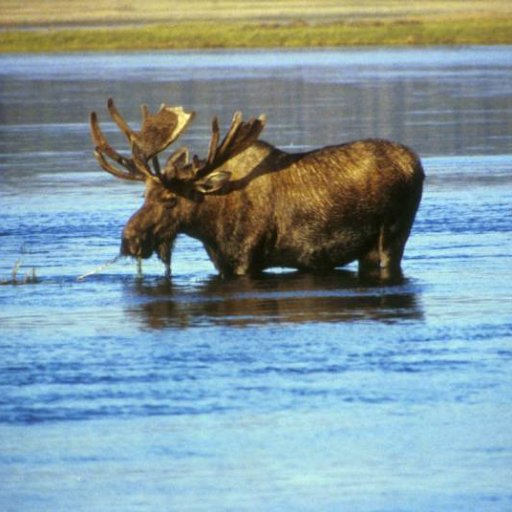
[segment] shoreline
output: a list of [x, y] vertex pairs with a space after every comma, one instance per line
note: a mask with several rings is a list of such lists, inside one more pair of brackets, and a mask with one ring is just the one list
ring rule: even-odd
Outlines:
[[0, 32], [0, 53], [49, 53], [91, 51], [135, 51], [168, 50], [297, 48], [303, 47], [314, 48], [368, 46], [412, 46], [505, 45], [512, 44], [512, 18], [481, 17], [468, 17], [419, 19], [362, 20], [336, 21], [325, 23], [310, 23], [300, 20], [283, 23], [265, 23], [250, 21], [224, 21], [206, 22], [198, 21], [167, 24], [149, 24], [96, 26], [92, 27], [80, 25], [72, 28], [3, 28]]

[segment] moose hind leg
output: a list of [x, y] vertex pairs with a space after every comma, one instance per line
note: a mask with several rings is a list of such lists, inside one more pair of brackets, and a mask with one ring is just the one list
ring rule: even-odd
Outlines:
[[376, 270], [385, 275], [401, 274], [401, 262], [408, 233], [404, 233], [394, 225], [390, 226], [385, 224], [381, 226], [378, 236], [365, 254], [364, 253], [358, 261], [360, 274], [369, 272], [373, 274]]
[[380, 258], [379, 241], [378, 237], [377, 240], [373, 242], [368, 251], [361, 256], [358, 260], [359, 271], [361, 272], [372, 271], [380, 268]]
[[391, 272], [400, 272], [402, 259], [407, 238], [407, 234], [405, 235], [395, 226], [382, 225], [379, 237], [379, 246], [380, 268], [385, 269]]

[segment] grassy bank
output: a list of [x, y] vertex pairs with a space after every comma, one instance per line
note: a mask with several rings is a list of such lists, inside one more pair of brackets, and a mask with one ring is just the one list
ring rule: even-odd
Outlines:
[[123, 50], [231, 48], [310, 47], [369, 45], [452, 45], [475, 44], [512, 44], [512, 18], [442, 18], [426, 20], [357, 21], [311, 24], [299, 21], [282, 24], [235, 22], [184, 22], [175, 24], [106, 28], [7, 30], [0, 34], [0, 52], [30, 52]]

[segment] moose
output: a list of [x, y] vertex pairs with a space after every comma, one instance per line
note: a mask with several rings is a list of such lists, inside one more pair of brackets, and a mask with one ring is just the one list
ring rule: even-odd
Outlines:
[[173, 244], [178, 234], [182, 233], [200, 240], [221, 277], [253, 275], [272, 267], [285, 267], [302, 271], [326, 271], [357, 261], [360, 272], [384, 272], [388, 275], [401, 274], [401, 261], [422, 195], [424, 172], [419, 158], [412, 150], [398, 143], [380, 139], [359, 140], [300, 153], [287, 153], [258, 138], [267, 122], [264, 115], [244, 122], [241, 112], [235, 113], [228, 131], [221, 141], [218, 117], [213, 118], [207, 158], [191, 157], [186, 146], [173, 151], [161, 167], [158, 155], [177, 139], [194, 119], [195, 113], [163, 104], [157, 114], [151, 114], [146, 105], [142, 106], [142, 124], [139, 132], [132, 130], [109, 98], [107, 108], [112, 118], [127, 139], [131, 149], [130, 157], [123, 156], [111, 147], [100, 128], [96, 112], [90, 113], [90, 124], [96, 159], [102, 168], [120, 179], [145, 181], [145, 203], [128, 221], [122, 232], [121, 255], [144, 259], [155, 253], [165, 265], [166, 275], [170, 276]]

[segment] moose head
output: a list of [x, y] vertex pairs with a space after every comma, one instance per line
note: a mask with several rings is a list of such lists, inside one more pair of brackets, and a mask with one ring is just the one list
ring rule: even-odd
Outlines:
[[145, 182], [145, 198], [143, 206], [130, 218], [123, 230], [121, 248], [122, 255], [145, 259], [156, 253], [166, 267], [166, 276], [170, 275], [171, 252], [175, 238], [192, 214], [194, 205], [203, 201], [206, 195], [219, 193], [230, 179], [231, 173], [222, 167], [229, 160], [245, 150], [256, 141], [265, 124], [264, 115], [244, 122], [240, 111], [234, 114], [229, 130], [221, 142], [219, 123], [216, 117], [212, 120], [212, 133], [207, 157], [202, 159], [195, 155], [190, 160], [189, 149], [183, 147], [171, 153], [161, 167], [158, 155], [171, 145], [187, 128], [195, 116], [195, 112], [185, 112], [182, 107], [172, 107], [162, 104], [157, 114], [151, 114], [146, 106], [142, 105], [142, 122], [140, 131], [133, 131], [117, 110], [111, 97], [106, 106], [112, 118], [128, 141], [131, 151], [131, 157], [125, 157], [111, 147], [100, 128], [96, 112], [90, 114], [91, 134], [95, 148], [94, 155], [103, 169], [118, 178]]

